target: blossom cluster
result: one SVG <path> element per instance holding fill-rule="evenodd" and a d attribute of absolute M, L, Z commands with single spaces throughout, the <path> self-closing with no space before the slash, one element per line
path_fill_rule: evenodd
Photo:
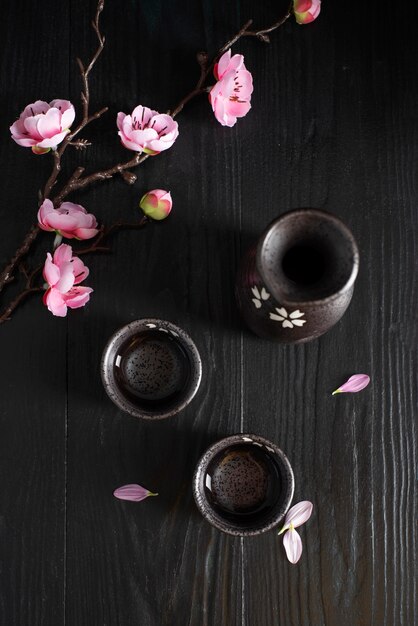
<path fill-rule="evenodd" d="M 55 316 L 66 316 L 68 308 L 80 308 L 89 301 L 92 288 L 78 285 L 89 275 L 89 270 L 79 258 L 73 254 L 72 246 L 61 244 L 62 238 L 84 240 L 94 238 L 99 232 L 96 217 L 79 204 L 64 202 L 56 207 L 50 198 L 44 198 L 38 212 L 38 225 L 41 230 L 55 233 L 54 251 L 53 256 L 48 252 L 44 266 L 45 290 L 43 301 Z M 12 138 L 18 145 L 29 148 L 38 155 L 53 151 L 58 159 L 72 138 L 71 127 L 75 118 L 75 108 L 69 100 L 55 99 L 49 103 L 39 100 L 25 107 L 20 116 L 10 127 Z M 208 89 L 210 103 L 216 119 L 223 126 L 231 127 L 250 111 L 253 88 L 252 73 L 246 68 L 242 54 L 231 55 L 230 48 L 218 60 L 213 69 L 216 83 Z M 154 156 L 172 147 L 179 134 L 178 124 L 168 113 L 162 114 L 143 105 L 137 105 L 130 114 L 118 113 L 116 122 L 121 143 L 128 150 Z M 171 211 L 172 201 L 170 193 L 162 189 L 155 189 L 145 194 L 141 199 L 139 205 L 147 217 L 156 220 L 165 219 Z M 297 23 L 305 24 L 315 20 L 320 11 L 320 0 L 293 0 L 293 10 Z M 62 143 L 61 152 L 56 152 Z M 303 324 L 295 320 L 293 324 Z"/>

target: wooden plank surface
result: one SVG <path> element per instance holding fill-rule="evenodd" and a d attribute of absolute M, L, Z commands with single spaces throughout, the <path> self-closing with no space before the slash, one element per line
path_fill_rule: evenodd
<path fill-rule="evenodd" d="M 0 402 L 0 624 L 8 625 L 55 626 L 64 622 L 65 574 L 66 461 L 65 438 L 67 415 L 67 361 L 66 320 L 51 324 L 40 301 L 33 301 L 20 310 L 13 321 L 1 327 Z M 18 1 L 3 4 L 0 24 L 1 56 L 1 100 L 0 185 L 2 190 L 1 217 L 1 266 L 6 262 L 34 220 L 38 204 L 38 192 L 49 169 L 40 157 L 35 159 L 30 151 L 21 149 L 11 140 L 8 128 L 27 104 L 42 97 L 49 101 L 58 93 L 67 92 L 69 64 L 68 51 L 70 35 L 66 26 L 68 19 L 68 3 L 62 3 L 59 18 L 51 1 L 44 2 L 43 10 L 51 15 L 48 35 L 38 37 L 34 29 L 37 19 L 27 2 Z M 15 293 L 13 282 L 6 293 Z"/>
<path fill-rule="evenodd" d="M 9 324 L 1 326 L 0 467 L 0 624 L 12 626 L 410 626 L 418 620 L 416 593 L 417 226 L 418 116 L 417 40 L 414 31 L 417 8 L 402 11 L 386 0 L 376 10 L 368 5 L 357 12 L 349 4 L 324 2 L 320 19 L 305 28 L 289 22 L 275 34 L 269 46 L 250 38 L 233 49 L 244 54 L 255 83 L 252 111 L 231 130 L 218 125 L 205 98 L 191 103 L 179 117 L 180 136 L 172 150 L 144 162 L 135 185 L 128 187 L 119 178 L 72 196 L 105 221 L 136 218 L 138 200 L 146 190 L 161 187 L 172 190 L 174 210 L 168 221 L 114 237 L 112 254 L 86 259 L 94 292 L 89 305 L 61 320 L 52 317 L 35 298 L 26 304 Z M 79 159 L 90 168 L 127 157 L 116 136 L 115 116 L 139 103 L 164 111 L 191 89 L 199 73 L 194 57 L 197 50 L 213 52 L 251 16 L 259 26 L 273 22 L 288 3 L 224 2 L 220 0 L 119 3 L 107 0 L 102 22 L 107 46 L 91 80 L 93 109 L 107 104 L 111 111 L 84 135 L 94 141 L 86 156 L 73 153 L 66 166 L 69 172 Z M 240 256 L 270 220 L 285 210 L 303 206 L 322 207 L 340 216 L 352 229 L 360 247 L 361 267 L 353 301 L 342 321 L 323 338 L 303 346 L 276 346 L 252 336 L 242 325 L 234 303 L 234 280 Z M 0 68 L 2 113 L 1 176 L 4 191 L 0 214 L 3 263 L 34 218 L 37 191 L 49 172 L 49 156 L 34 157 L 8 139 L 8 127 L 27 102 L 62 97 L 77 102 L 80 87 L 74 57 L 87 58 L 95 43 L 88 23 L 95 10 L 95 0 L 37 4 L 21 1 L 5 3 L 0 30 L 3 51 Z M 296 476 L 295 500 L 312 499 L 315 515 L 301 532 L 305 551 L 298 566 L 290 566 L 275 532 L 243 540 L 220 534 L 198 515 L 191 493 L 191 478 L 199 455 L 217 438 L 239 431 L 254 432 L 275 440 L 290 457 Z M 108 336 L 119 326 L 145 315 L 166 318 L 188 330 L 203 356 L 204 378 L 196 399 L 181 415 L 161 423 L 139 422 L 114 408 L 100 386 L 99 360 Z M 139 505 L 114 500 L 113 488 L 136 481 L 161 494 Z M 370 373 L 372 385 L 358 396 L 331 397 L 330 392 L 355 371 Z"/>

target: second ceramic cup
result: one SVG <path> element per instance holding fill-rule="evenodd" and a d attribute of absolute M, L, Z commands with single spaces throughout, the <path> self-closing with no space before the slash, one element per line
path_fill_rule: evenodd
<path fill-rule="evenodd" d="M 278 526 L 284 517 L 292 501 L 294 489 L 294 475 L 290 464 L 285 454 L 273 443 L 257 435 L 251 434 L 237 434 L 218 441 L 209 448 L 200 459 L 195 472 L 193 483 L 194 498 L 200 511 L 207 521 L 220 530 L 229 534 L 241 536 L 258 535 Z"/>
<path fill-rule="evenodd" d="M 101 365 L 101 374 L 104 387 L 111 400 L 122 410 L 136 417 L 147 419 L 164 419 L 176 414 L 188 405 L 195 395 L 201 382 L 202 368 L 200 355 L 192 339 L 181 329 L 170 322 L 157 319 L 144 319 L 134 321 L 120 329 L 110 338 L 103 353 Z"/>

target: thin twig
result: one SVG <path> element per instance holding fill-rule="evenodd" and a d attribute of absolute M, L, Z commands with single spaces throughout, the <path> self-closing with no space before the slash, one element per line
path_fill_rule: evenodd
<path fill-rule="evenodd" d="M 103 50 L 105 38 L 101 35 L 99 21 L 100 15 L 104 7 L 104 0 L 99 0 L 97 7 L 95 18 L 93 22 L 93 28 L 96 33 L 99 43 L 97 48 L 82 77 L 84 91 L 83 108 L 83 118 L 74 131 L 66 136 L 59 148 L 53 151 L 53 166 L 52 171 L 45 185 L 42 195 L 43 199 L 48 198 L 56 182 L 61 169 L 61 158 L 67 146 L 72 144 L 74 137 L 93 120 L 97 119 L 108 110 L 108 106 L 103 108 L 90 116 L 88 112 L 89 102 L 89 93 L 88 76 L 97 60 Z M 12 258 L 0 274 L 0 292 L 13 279 L 12 274 L 14 270 L 27 253 L 39 234 L 40 230 L 38 226 L 34 225 L 30 229 Z M 85 168 L 78 168 L 79 177 Z"/>
<path fill-rule="evenodd" d="M 105 38 L 100 31 L 100 15 L 104 7 L 104 0 L 99 0 L 96 11 L 95 18 L 92 23 L 93 30 L 95 31 L 98 41 L 98 46 L 86 69 L 81 60 L 77 57 L 77 62 L 79 66 L 83 87 L 81 95 L 83 110 L 83 115 L 82 119 L 76 128 L 65 137 L 58 150 L 54 150 L 54 163 L 52 172 L 45 186 L 43 197 L 48 198 L 52 188 L 55 184 L 61 168 L 60 166 L 61 158 L 68 145 L 73 145 L 73 138 L 92 121 L 98 118 L 108 110 L 107 106 L 89 116 L 90 93 L 89 84 L 89 75 L 91 71 L 103 50 L 105 42 Z"/>
<path fill-rule="evenodd" d="M 58 205 L 72 192 L 85 187 L 97 181 L 110 179 L 116 174 L 120 174 L 124 171 L 135 167 L 146 160 L 151 155 L 138 153 L 130 160 L 124 163 L 119 163 L 105 170 L 99 171 L 84 177 L 79 176 L 76 178 L 72 177 L 63 188 L 58 195 L 54 197 L 53 202 Z"/>
<path fill-rule="evenodd" d="M 77 150 L 84 149 L 91 145 L 91 144 L 92 143 L 85 139 L 79 139 L 75 141 L 70 141 L 69 140 L 68 145 L 75 147 Z"/>
<path fill-rule="evenodd" d="M 242 36 L 254 36 L 266 43 L 269 43 L 270 41 L 268 34 L 274 31 L 286 22 L 289 17 L 293 14 L 293 1 L 291 1 L 286 14 L 280 19 L 267 28 L 256 31 L 245 30 Z"/>
<path fill-rule="evenodd" d="M 209 88 L 204 86 L 218 59 L 242 37 L 257 35 L 264 36 L 266 32 L 271 32 L 276 29 L 288 19 L 292 11 L 292 6 L 291 4 L 285 16 L 268 28 L 258 31 L 253 31 L 247 30 L 254 20 L 248 20 L 231 39 L 226 42 L 217 52 L 209 65 L 207 53 L 203 52 L 198 52 L 197 59 L 201 69 L 199 78 L 193 90 L 183 97 L 169 114 L 174 118 L 179 114 L 187 103 L 197 96 L 207 93 Z M 76 181 L 67 183 L 61 191 L 54 199 L 54 204 L 59 204 L 70 193 L 78 189 L 84 188 L 89 185 L 97 181 L 110 179 L 116 174 L 121 172 L 126 169 L 130 169 L 137 166 L 148 158 L 149 155 L 144 154 L 141 156 L 137 156 L 127 162 L 117 164 L 105 170 L 96 172 L 87 176 L 81 177 Z"/>
<path fill-rule="evenodd" d="M 0 274 L 0 293 L 5 285 L 11 282 L 13 272 L 22 259 L 27 253 L 40 231 L 38 225 L 33 225 L 25 236 L 21 245 L 15 252 L 13 256 Z"/>
<path fill-rule="evenodd" d="M 42 197 L 47 199 L 56 183 L 61 167 L 61 158 L 68 145 L 79 147 L 88 142 L 84 140 L 73 141 L 77 134 L 91 122 L 97 119 L 107 111 L 107 106 L 89 115 L 90 94 L 89 85 L 89 75 L 104 48 L 105 39 L 100 30 L 100 15 L 104 7 L 104 0 L 99 0 L 95 16 L 92 25 L 98 40 L 98 46 L 86 68 L 81 60 L 77 59 L 83 84 L 83 90 L 81 95 L 83 111 L 83 118 L 77 127 L 65 137 L 58 150 L 53 152 L 54 160 L 52 172 L 46 183 Z M 287 12 L 282 18 L 268 27 L 257 31 L 249 29 L 253 21 L 249 20 L 241 27 L 239 31 L 220 48 L 209 64 L 207 52 L 198 53 L 197 58 L 200 68 L 200 74 L 195 86 L 188 94 L 181 99 L 171 112 L 172 117 L 178 115 L 187 103 L 199 95 L 207 93 L 212 88 L 205 85 L 208 78 L 220 56 L 230 48 L 242 37 L 253 36 L 265 42 L 269 42 L 268 34 L 280 27 L 290 16 L 293 11 L 293 3 L 291 3 Z M 104 170 L 98 171 L 89 175 L 83 176 L 84 168 L 79 165 L 61 190 L 52 200 L 55 206 L 59 205 L 69 194 L 78 189 L 84 188 L 93 183 L 102 180 L 107 180 L 119 173 L 125 181 L 132 184 L 136 178 L 135 174 L 127 171 L 143 163 L 150 156 L 146 154 L 137 154 L 128 161 L 114 165 Z M 13 280 L 13 272 L 22 259 L 27 253 L 40 231 L 38 225 L 33 225 L 12 258 L 0 274 L 0 293 L 7 284 Z M 0 317 L 0 323 L 9 317 L 5 314 L 17 299 L 14 300 Z M 97 245 L 97 241 L 91 247 L 96 251 L 108 250 Z M 86 254 L 90 249 L 78 251 L 79 254 Z M 25 297 L 22 292 L 20 301 Z M 27 291 L 32 293 L 32 287 Z"/>
<path fill-rule="evenodd" d="M 10 320 L 12 314 L 17 307 L 29 296 L 36 293 L 43 291 L 43 289 L 40 285 L 39 287 L 34 287 L 29 289 L 25 289 L 19 293 L 17 297 L 12 300 L 9 304 L 3 311 L 0 316 L 0 324 Z"/>
<path fill-rule="evenodd" d="M 97 252 L 106 252 L 110 250 L 108 247 L 104 247 L 99 245 L 116 231 L 130 229 L 142 229 L 150 220 L 145 216 L 138 222 L 131 223 L 125 222 L 116 222 L 106 228 L 102 226 L 102 228 L 91 246 L 84 248 L 74 250 L 74 255 L 79 256 Z"/>

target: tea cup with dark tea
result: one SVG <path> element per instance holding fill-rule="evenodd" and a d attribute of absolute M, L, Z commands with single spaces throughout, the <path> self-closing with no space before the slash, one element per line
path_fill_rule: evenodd
<path fill-rule="evenodd" d="M 143 319 L 134 321 L 115 332 L 109 340 L 104 350 L 101 363 L 101 374 L 104 387 L 111 400 L 122 410 L 136 417 L 147 419 L 164 419 L 176 414 L 188 405 L 195 395 L 199 387 L 202 374 L 202 367 L 200 355 L 194 343 L 187 333 L 170 322 L 157 319 Z"/>
<path fill-rule="evenodd" d="M 277 445 L 257 435 L 249 434 L 237 434 L 218 441 L 207 449 L 199 461 L 193 478 L 193 493 L 198 508 L 207 521 L 220 530 L 231 535 L 243 536 L 258 535 L 278 526 L 283 519 L 292 501 L 294 489 L 294 476 L 289 460 Z"/>

